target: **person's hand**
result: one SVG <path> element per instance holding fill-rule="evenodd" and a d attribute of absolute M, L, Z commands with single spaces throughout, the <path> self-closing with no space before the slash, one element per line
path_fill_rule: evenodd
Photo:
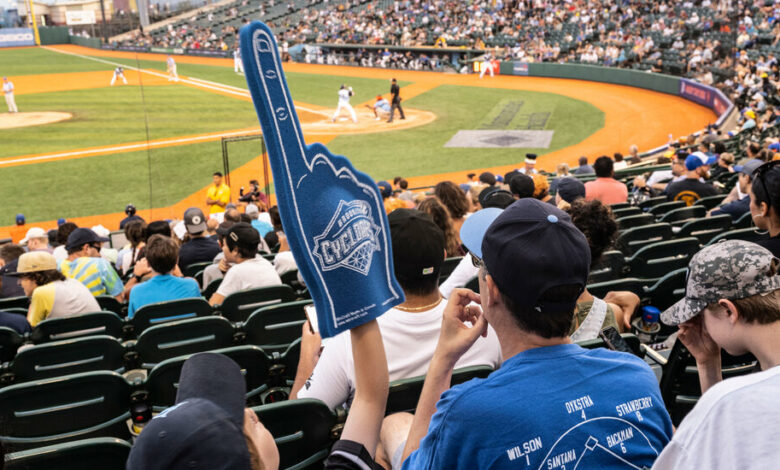
<path fill-rule="evenodd" d="M 319 334 L 313 332 L 308 320 L 306 320 L 302 327 L 301 352 L 300 351 L 301 360 L 305 360 L 313 366 L 316 365 L 320 355 L 322 347 L 322 340 Z"/>
<path fill-rule="evenodd" d="M 228 261 L 224 258 L 221 258 L 219 262 L 219 266 L 218 264 L 219 269 L 222 273 L 226 273 L 229 270 L 230 266 Z"/>
<path fill-rule="evenodd" d="M 145 257 L 138 260 L 134 266 L 133 271 L 134 276 L 138 277 L 142 277 L 150 273 L 151 273 L 151 269 L 146 258 Z"/>
<path fill-rule="evenodd" d="M 488 325 L 479 306 L 470 304 L 475 303 L 480 303 L 480 296 L 469 289 L 453 289 L 442 315 L 442 325 L 437 347 L 436 354 L 447 361 L 453 366 L 457 361 L 474 343 L 481 336 L 486 337 Z M 466 322 L 472 323 L 469 327 Z"/>
<path fill-rule="evenodd" d="M 288 242 L 286 235 L 282 234 L 279 234 L 278 237 L 280 246 L 278 251 L 281 252 L 286 251 L 290 251 L 289 245 Z"/>
<path fill-rule="evenodd" d="M 636 176 L 633 182 L 634 187 L 641 188 L 647 187 L 646 186 L 646 181 L 644 177 L 642 176 Z"/>
<path fill-rule="evenodd" d="M 699 314 L 693 318 L 679 325 L 679 332 L 678 337 L 695 358 L 698 364 L 709 364 L 716 363 L 720 366 L 720 347 L 712 338 L 707 331 L 703 321 L 703 314 Z"/>
<path fill-rule="evenodd" d="M 635 294 L 629 291 L 609 291 L 603 300 L 606 302 L 617 305 L 622 311 L 622 318 L 617 320 L 620 325 L 622 319 L 622 323 L 625 328 L 625 331 L 631 331 L 631 320 L 637 308 L 641 303 L 641 299 Z"/>
<path fill-rule="evenodd" d="M 249 408 L 245 408 L 244 413 L 244 422 L 243 433 L 246 439 L 251 443 L 249 448 L 250 454 L 252 460 L 258 459 L 261 463 L 261 468 L 268 469 L 277 469 L 279 466 L 280 458 L 278 450 L 273 437 L 269 431 L 260 421 L 254 411 Z"/>

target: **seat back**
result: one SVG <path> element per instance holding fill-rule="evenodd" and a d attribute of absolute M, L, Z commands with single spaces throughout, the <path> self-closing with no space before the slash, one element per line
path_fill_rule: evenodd
<path fill-rule="evenodd" d="M 146 329 L 151 326 L 166 322 L 191 318 L 209 316 L 213 314 L 213 310 L 206 300 L 200 297 L 197 297 L 157 303 L 146 305 L 137 310 L 131 321 L 135 334 L 139 335 Z"/>
<path fill-rule="evenodd" d="M 26 310 L 29 308 L 30 300 L 27 296 L 20 296 L 18 297 L 12 297 L 8 298 L 0 299 L 0 311 L 6 311 L 13 308 L 22 308 Z"/>
<path fill-rule="evenodd" d="M 628 257 L 644 246 L 660 241 L 668 240 L 672 238 L 672 228 L 670 224 L 664 223 L 658 223 L 636 227 L 620 232 L 614 246 Z"/>
<path fill-rule="evenodd" d="M 702 206 L 695 206 L 684 207 L 673 209 L 663 214 L 659 220 L 661 222 L 673 223 L 694 219 L 702 218 L 706 216 L 706 209 Z"/>
<path fill-rule="evenodd" d="M 619 251 L 608 251 L 603 253 L 601 258 L 596 266 L 591 269 L 588 281 L 590 283 L 604 282 L 622 277 L 623 269 L 625 265 L 625 256 Z"/>
<path fill-rule="evenodd" d="M 737 220 L 733 222 L 733 227 L 736 229 L 744 229 L 753 227 L 752 214 L 748 211 L 737 219 Z"/>
<path fill-rule="evenodd" d="M 122 338 L 124 322 L 117 314 L 107 311 L 84 314 L 72 317 L 48 319 L 38 323 L 31 333 L 31 338 L 34 343 L 38 344 L 84 336 L 105 335 L 120 339 Z"/>
<path fill-rule="evenodd" d="M 699 241 L 695 238 L 690 237 L 681 239 L 659 242 L 645 246 L 627 260 L 631 275 L 638 278 L 651 279 L 657 279 L 674 270 L 688 266 L 689 259 L 699 250 Z"/>
<path fill-rule="evenodd" d="M 0 422 L 4 423 L 1 439 L 7 450 L 15 451 L 92 437 L 114 437 L 127 440 L 130 436 L 126 421 L 129 417 L 130 395 L 130 386 L 122 376 L 114 372 L 102 371 L 83 373 L 13 385 L 0 389 Z"/>
<path fill-rule="evenodd" d="M 269 373 L 271 366 L 271 359 L 259 348 L 255 346 L 237 346 L 209 351 L 215 353 L 224 354 L 232 359 L 238 364 L 245 379 L 247 388 L 247 401 L 259 403 L 259 394 L 268 388 Z M 181 370 L 185 361 L 194 354 L 190 354 L 165 360 L 156 365 L 149 373 L 142 387 L 149 395 L 149 402 L 155 411 L 160 411 L 175 404 Z"/>
<path fill-rule="evenodd" d="M 655 219 L 653 215 L 647 214 L 641 214 L 639 215 L 634 215 L 620 218 L 615 220 L 617 224 L 619 230 L 626 230 L 632 228 L 651 224 L 655 223 Z"/>
<path fill-rule="evenodd" d="M 682 201 L 674 201 L 662 203 L 649 207 L 647 212 L 655 217 L 659 217 L 668 212 L 675 209 L 686 207 L 686 203 Z"/>
<path fill-rule="evenodd" d="M 619 218 L 636 215 L 641 215 L 642 211 L 637 207 L 624 207 L 626 208 L 614 209 L 612 210 L 613 214 L 614 214 L 615 218 Z"/>
<path fill-rule="evenodd" d="M 208 286 L 205 287 L 202 291 L 202 296 L 206 299 L 210 299 L 213 294 L 217 291 L 223 280 L 223 278 L 218 278 L 220 279 L 215 279 L 210 282 Z"/>
<path fill-rule="evenodd" d="M 757 242 L 769 238 L 768 232 L 761 232 L 754 228 L 743 228 L 728 231 L 713 237 L 707 245 L 711 245 L 717 243 L 722 240 L 742 240 L 752 242 Z"/>
<path fill-rule="evenodd" d="M 321 462 L 328 456 L 330 447 L 335 440 L 333 430 L 337 422 L 336 416 L 325 403 L 314 399 L 295 399 L 252 408 L 262 423 L 270 432 L 275 439 L 280 456 L 280 469 L 297 469 L 321 467 Z"/>
<path fill-rule="evenodd" d="M 706 210 L 710 210 L 716 207 L 725 199 L 726 195 L 725 194 L 721 195 L 718 195 L 705 197 L 698 200 L 693 204 L 696 206 L 703 206 Z"/>
<path fill-rule="evenodd" d="M 613 291 L 629 291 L 634 293 L 641 299 L 645 297 L 645 292 L 642 282 L 636 278 L 621 278 L 615 280 L 602 282 L 598 283 L 588 284 L 587 289 L 590 294 L 601 299 L 605 297 L 608 292 Z"/>
<path fill-rule="evenodd" d="M 211 261 L 207 261 L 203 262 L 194 263 L 190 264 L 182 269 L 183 276 L 188 277 L 194 277 L 198 272 L 203 270 L 214 263 Z"/>
<path fill-rule="evenodd" d="M 687 268 L 680 268 L 665 275 L 652 286 L 645 290 L 651 306 L 656 306 L 659 310 L 663 311 L 670 307 L 685 295 Z"/>
<path fill-rule="evenodd" d="M 612 210 L 614 214 L 614 211 L 627 208 L 632 207 L 631 204 L 627 202 L 622 202 L 624 203 L 617 203 L 609 204 L 609 208 L 612 209 Z"/>
<path fill-rule="evenodd" d="M 171 358 L 211 350 L 233 346 L 234 327 L 228 320 L 215 316 L 211 316 L 177 321 L 154 326 L 145 330 L 139 337 L 135 345 L 135 350 L 138 354 L 143 368 L 149 369 L 158 363 Z"/>
<path fill-rule="evenodd" d="M 284 351 L 292 342 L 301 337 L 301 328 L 306 319 L 304 306 L 312 304 L 312 300 L 304 300 L 263 307 L 255 311 L 249 318 L 244 325 L 247 343 L 257 345 L 264 349 L 267 353 Z"/>
<path fill-rule="evenodd" d="M 24 349 L 18 352 L 11 365 L 10 369 L 16 383 L 24 382 L 85 372 L 102 370 L 123 373 L 125 368 L 124 358 L 125 350 L 121 343 L 113 337 L 103 335 L 57 341 L 39 345 Z"/>
<path fill-rule="evenodd" d="M 728 230 L 731 226 L 732 220 L 730 216 L 725 214 L 690 220 L 684 223 L 679 232 L 676 234 L 678 238 L 691 237 L 698 238 L 701 244 L 706 244 L 714 237 Z"/>
<path fill-rule="evenodd" d="M 650 198 L 639 203 L 639 208 L 644 211 L 648 211 L 652 207 L 662 204 L 668 201 L 667 196 L 660 196 L 656 197 Z"/>
<path fill-rule="evenodd" d="M 29 470 L 47 468 L 62 470 L 89 470 L 112 469 L 124 469 L 132 446 L 127 441 L 115 438 L 91 438 L 12 453 L 5 456 L 5 463 L 4 470 Z"/>
<path fill-rule="evenodd" d="M 639 338 L 635 335 L 630 333 L 624 333 L 620 335 L 630 348 L 634 355 L 641 357 L 643 356 L 640 346 Z M 601 337 L 596 337 L 598 338 L 577 342 L 577 344 L 583 348 L 588 349 L 607 348 L 607 345 Z"/>
<path fill-rule="evenodd" d="M 414 413 L 422 390 L 425 379 L 425 375 L 393 381 L 390 385 L 386 408 L 386 415 L 399 412 L 407 412 Z M 463 383 L 474 378 L 486 378 L 494 369 L 489 366 L 474 366 L 457 369 L 452 373 L 451 386 Z"/>
<path fill-rule="evenodd" d="M 445 259 L 440 269 L 439 281 L 444 282 L 450 275 L 461 261 L 463 257 L 450 257 Z"/>
<path fill-rule="evenodd" d="M 96 296 L 96 299 L 102 311 L 108 311 L 113 312 L 120 316 L 120 317 L 124 317 L 124 306 L 114 297 L 106 295 Z"/>
<path fill-rule="evenodd" d="M 11 361 L 15 356 L 19 347 L 20 347 L 24 340 L 22 336 L 19 333 L 12 329 L 7 327 L 0 327 L 0 363 Z"/>
<path fill-rule="evenodd" d="M 227 296 L 219 308 L 222 316 L 233 322 L 242 322 L 246 321 L 251 313 L 261 307 L 284 302 L 289 302 L 295 299 L 293 290 L 290 286 L 282 284 L 236 292 Z"/>

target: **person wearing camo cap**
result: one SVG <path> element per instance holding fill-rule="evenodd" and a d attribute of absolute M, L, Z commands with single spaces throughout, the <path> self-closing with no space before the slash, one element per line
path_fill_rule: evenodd
<path fill-rule="evenodd" d="M 683 421 L 671 441 L 654 464 L 653 469 L 690 469 L 776 468 L 780 458 L 780 448 L 776 444 L 776 430 L 780 415 L 780 318 L 780 278 L 777 274 L 780 261 L 767 249 L 747 241 L 731 240 L 706 247 L 694 256 L 690 262 L 685 297 L 663 313 L 661 317 L 664 324 L 679 325 L 679 338 L 696 360 L 703 396 Z M 759 360 L 761 372 L 722 381 L 720 348 L 732 355 L 751 353 Z"/>

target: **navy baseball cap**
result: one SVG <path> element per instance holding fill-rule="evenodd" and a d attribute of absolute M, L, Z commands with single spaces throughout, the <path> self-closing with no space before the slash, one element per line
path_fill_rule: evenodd
<path fill-rule="evenodd" d="M 132 448 L 126 466 L 127 470 L 188 469 L 250 469 L 250 458 L 248 446 L 243 433 L 246 386 L 239 366 L 227 356 L 214 353 L 199 353 L 186 360 L 181 371 L 175 405 L 154 417 L 144 428 Z"/>
<path fill-rule="evenodd" d="M 19 213 L 19 214 L 16 215 L 15 221 L 17 225 L 22 225 L 24 224 L 26 220 L 24 214 Z"/>
<path fill-rule="evenodd" d="M 392 188 L 390 184 L 388 182 L 384 181 L 378 181 L 377 185 L 383 198 L 389 198 L 392 194 Z"/>
<path fill-rule="evenodd" d="M 540 298 L 550 288 L 567 285 L 581 286 L 580 294 L 586 285 L 590 267 L 590 250 L 586 237 L 574 225 L 566 213 L 547 203 L 535 199 L 525 198 L 517 201 L 503 211 L 493 208 L 480 211 L 467 218 L 461 229 L 461 238 L 468 251 L 483 261 L 486 269 L 502 293 L 509 297 L 520 306 L 540 311 L 574 311 L 579 295 L 556 302 L 546 301 Z"/>
<path fill-rule="evenodd" d="M 430 215 L 418 210 L 401 208 L 394 211 L 387 216 L 391 235 L 394 273 L 400 281 L 410 282 L 419 281 L 433 277 L 438 277 L 443 263 L 446 246 L 444 232 L 434 222 Z"/>
<path fill-rule="evenodd" d="M 515 199 L 510 192 L 494 186 L 490 186 L 482 190 L 479 195 L 478 198 L 479 203 L 482 208 L 495 207 L 502 209 L 506 208 L 515 201 Z"/>
<path fill-rule="evenodd" d="M 570 177 L 564 177 L 559 179 L 557 185 L 557 194 L 565 201 L 572 204 L 576 199 L 585 197 L 586 193 L 584 184 L 576 178 Z"/>
<path fill-rule="evenodd" d="M 68 237 L 66 245 L 66 249 L 68 250 L 91 243 L 100 243 L 109 242 L 108 238 L 98 236 L 94 231 L 88 228 L 81 227 L 73 230 Z"/>

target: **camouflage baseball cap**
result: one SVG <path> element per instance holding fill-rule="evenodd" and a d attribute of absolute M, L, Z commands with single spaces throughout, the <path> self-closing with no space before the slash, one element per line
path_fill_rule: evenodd
<path fill-rule="evenodd" d="M 689 265 L 686 283 L 686 294 L 684 298 L 662 313 L 661 320 L 668 325 L 677 325 L 696 317 L 709 303 L 714 303 L 721 299 L 742 299 L 756 295 L 769 293 L 780 288 L 780 276 L 773 274 L 772 266 L 780 261 L 768 250 L 754 243 L 738 240 L 728 240 L 704 248 L 693 257 Z"/>

